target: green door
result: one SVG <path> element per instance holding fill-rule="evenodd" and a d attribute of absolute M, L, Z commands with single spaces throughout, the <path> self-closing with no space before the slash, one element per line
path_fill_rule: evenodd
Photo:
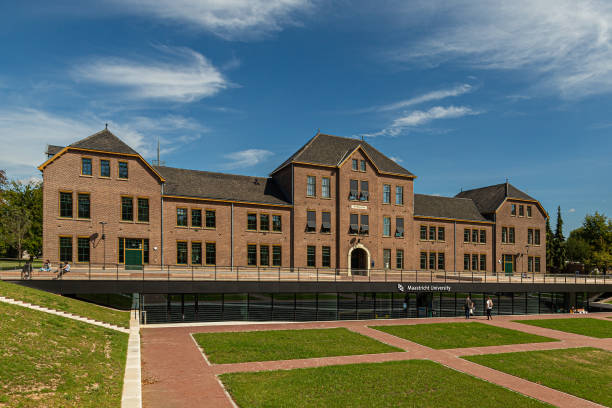
<path fill-rule="evenodd" d="M 125 270 L 142 270 L 142 260 L 143 254 L 142 249 L 131 249 L 125 248 Z"/>
<path fill-rule="evenodd" d="M 508 276 L 512 276 L 513 274 L 513 262 L 511 261 L 506 261 L 505 264 L 505 275 Z"/>

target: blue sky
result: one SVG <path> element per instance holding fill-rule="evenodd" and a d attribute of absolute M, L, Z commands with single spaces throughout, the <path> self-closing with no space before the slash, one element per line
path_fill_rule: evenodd
<path fill-rule="evenodd" d="M 319 130 L 326 133 L 350 137 L 362 137 L 418 176 L 415 192 L 452 196 L 461 190 L 500 183 L 508 177 L 511 183 L 539 199 L 555 219 L 557 204 L 563 209 L 566 234 L 596 209 L 612 216 L 612 115 L 612 4 L 608 1 L 575 2 L 562 0 L 495 2 L 481 0 L 446 2 L 441 0 L 385 2 L 383 6 L 364 1 L 268 0 L 102 0 L 95 2 L 56 0 L 0 3 L 0 166 L 14 179 L 36 178 L 46 144 L 68 144 L 104 128 L 103 124 L 150 160 L 154 158 L 157 137 L 161 139 L 162 159 L 170 166 L 264 176 Z"/>

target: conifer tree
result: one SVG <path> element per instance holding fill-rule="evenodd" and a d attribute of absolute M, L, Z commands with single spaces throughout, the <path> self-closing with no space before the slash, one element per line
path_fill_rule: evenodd
<path fill-rule="evenodd" d="M 547 217 L 546 222 L 546 271 L 548 272 L 552 271 L 553 267 L 554 257 L 554 236 L 552 230 L 550 226 L 550 219 L 551 218 Z"/>
<path fill-rule="evenodd" d="M 565 266 L 566 255 L 565 250 L 565 239 L 563 233 L 563 222 L 561 214 L 560 206 L 558 206 L 557 217 L 557 221 L 556 228 L 553 240 L 554 244 L 553 267 L 558 271 L 562 271 Z"/>

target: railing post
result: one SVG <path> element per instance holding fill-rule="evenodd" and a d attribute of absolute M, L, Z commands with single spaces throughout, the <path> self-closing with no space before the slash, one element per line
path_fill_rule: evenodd
<path fill-rule="evenodd" d="M 319 270 L 320 269 L 316 268 L 316 280 L 318 283 L 319 279 Z"/>
<path fill-rule="evenodd" d="M 170 266 L 168 263 L 167 268 L 167 279 L 169 282 L 170 278 Z"/>
<path fill-rule="evenodd" d="M 88 279 L 91 280 L 91 262 L 89 262 L 88 265 L 88 275 L 89 275 Z"/>
<path fill-rule="evenodd" d="M 400 281 L 403 282 L 403 269 L 401 269 L 400 272 Z"/>
<path fill-rule="evenodd" d="M 236 281 L 239 281 L 239 266 L 237 266 L 236 269 Z"/>
<path fill-rule="evenodd" d="M 116 280 L 118 280 L 118 271 L 119 267 L 118 269 L 118 264 L 116 264 Z"/>
<path fill-rule="evenodd" d="M 474 283 L 474 271 L 472 268 L 471 275 L 471 282 Z"/>
<path fill-rule="evenodd" d="M 262 280 L 260 278 L 260 268 L 261 267 L 257 266 L 258 277 L 258 281 Z M 279 270 L 279 274 L 280 276 L 280 272 Z"/>
<path fill-rule="evenodd" d="M 298 266 L 297 270 L 298 282 L 300 281 L 300 269 Z"/>
<path fill-rule="evenodd" d="M 279 267 L 278 274 L 278 280 L 280 283 L 281 278 L 280 269 Z M 258 270 L 259 272 L 259 269 Z"/>
<path fill-rule="evenodd" d="M 433 281 L 433 270 L 430 270 L 430 283 L 434 282 Z"/>

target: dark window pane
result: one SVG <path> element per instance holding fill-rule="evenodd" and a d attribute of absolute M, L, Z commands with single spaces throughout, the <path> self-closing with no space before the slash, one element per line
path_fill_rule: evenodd
<path fill-rule="evenodd" d="M 270 227 L 270 223 L 269 214 L 260 214 L 260 230 L 263 231 L 269 231 Z"/>
<path fill-rule="evenodd" d="M 282 230 L 282 223 L 281 216 L 279 215 L 273 215 L 272 218 L 272 225 L 273 231 L 277 232 L 281 232 Z"/>
<path fill-rule="evenodd" d="M 269 266 L 269 246 L 267 245 L 260 245 L 260 265 L 265 266 Z"/>
<path fill-rule="evenodd" d="M 149 239 L 144 239 L 143 242 L 143 263 L 145 263 L 145 264 L 149 263 Z"/>
<path fill-rule="evenodd" d="M 181 242 L 177 242 L 177 264 L 187 264 L 188 258 L 188 251 L 187 242 L 185 242 L 179 241 Z"/>
<path fill-rule="evenodd" d="M 253 213 L 248 213 L 247 216 L 247 230 L 257 230 L 257 214 Z"/>
<path fill-rule="evenodd" d="M 481 271 L 485 271 L 486 269 L 486 255 L 482 254 L 484 255 L 480 255 L 480 269 Z"/>
<path fill-rule="evenodd" d="M 420 226 L 420 239 L 422 240 L 426 240 L 427 238 L 427 227 L 425 226 Z"/>
<path fill-rule="evenodd" d="M 146 198 L 138 198 L 138 221 L 141 222 L 149 222 L 149 200 Z"/>
<path fill-rule="evenodd" d="M 362 214 L 361 217 L 361 222 L 360 229 L 361 233 L 366 234 L 370 233 L 369 232 L 369 216 L 366 214 Z"/>
<path fill-rule="evenodd" d="M 464 229 L 464 242 L 466 243 L 470 242 L 470 240 L 471 234 L 470 229 Z"/>
<path fill-rule="evenodd" d="M 118 262 L 120 263 L 124 263 L 124 256 L 125 242 L 124 238 L 119 238 L 118 247 Z"/>
<path fill-rule="evenodd" d="M 273 246 L 272 263 L 273 266 L 281 266 L 282 262 L 282 247 L 280 246 Z"/>
<path fill-rule="evenodd" d="M 191 223 L 192 227 L 201 227 L 202 225 L 202 214 L 201 209 L 192 209 L 191 212 Z"/>
<path fill-rule="evenodd" d="M 473 254 L 472 257 L 472 270 L 478 270 L 478 266 L 479 258 L 477 254 Z"/>
<path fill-rule="evenodd" d="M 403 269 L 404 265 L 404 251 L 399 249 L 397 250 L 396 251 L 396 268 L 399 269 Z"/>
<path fill-rule="evenodd" d="M 315 232 L 316 230 L 316 212 L 314 211 L 307 211 L 307 220 L 306 231 L 309 232 Z"/>
<path fill-rule="evenodd" d="M 349 233 L 356 234 L 359 230 L 359 218 L 358 214 L 350 214 L 350 222 Z"/>
<path fill-rule="evenodd" d="M 216 211 L 212 210 L 206 210 L 206 228 L 216 228 Z"/>
<path fill-rule="evenodd" d="M 192 249 L 191 247 L 192 253 L 192 259 L 191 263 L 195 265 L 201 265 L 202 263 L 202 243 L 200 242 L 193 242 L 191 243 Z"/>
<path fill-rule="evenodd" d="M 359 196 L 359 190 L 358 192 L 359 184 L 358 180 L 350 180 L 350 186 L 349 199 L 352 200 L 357 200 Z"/>
<path fill-rule="evenodd" d="M 438 253 L 438 269 L 440 270 L 444 270 L 445 268 L 445 254 L 443 253 Z"/>
<path fill-rule="evenodd" d="M 427 253 L 425 252 L 421 252 L 420 255 L 420 269 L 424 269 L 423 270 L 427 268 Z"/>
<path fill-rule="evenodd" d="M 438 240 L 441 241 L 445 241 L 445 228 L 443 227 L 438 227 Z"/>
<path fill-rule="evenodd" d="M 323 246 L 322 249 L 322 266 L 325 267 L 330 267 L 331 265 L 331 248 L 328 246 Z"/>
<path fill-rule="evenodd" d="M 81 168 L 82 175 L 92 175 L 92 159 L 88 158 L 82 158 L 82 170 Z"/>
<path fill-rule="evenodd" d="M 470 240 L 474 243 L 478 243 L 479 239 L 479 231 L 477 229 L 473 229 L 472 232 L 472 240 Z"/>
<path fill-rule="evenodd" d="M 464 270 L 468 271 L 469 269 L 470 271 L 470 255 L 468 254 L 464 254 Z"/>
<path fill-rule="evenodd" d="M 352 170 L 357 171 L 358 169 L 358 160 L 356 159 L 352 159 Z"/>
<path fill-rule="evenodd" d="M 122 197 L 122 220 L 125 221 L 133 221 L 133 198 L 131 197 Z"/>
<path fill-rule="evenodd" d="M 432 226 L 430 226 L 429 229 L 429 240 L 434 241 L 436 237 L 436 227 Z"/>
<path fill-rule="evenodd" d="M 257 246 L 254 244 L 248 244 L 247 247 L 247 265 L 252 266 L 256 266 L 257 264 Z"/>
<path fill-rule="evenodd" d="M 123 179 L 127 179 L 128 177 L 128 163 L 126 162 L 119 162 L 118 173 L 118 177 Z"/>
<path fill-rule="evenodd" d="M 103 177 L 110 177 L 110 161 L 108 160 L 101 160 L 100 163 L 100 176 Z"/>
<path fill-rule="evenodd" d="M 367 171 L 366 170 L 366 162 L 365 160 L 361 160 L 360 163 L 360 170 L 363 172 Z"/>
<path fill-rule="evenodd" d="M 313 198 L 316 194 L 316 178 L 313 176 L 307 176 L 307 196 L 313 196 Z"/>
<path fill-rule="evenodd" d="M 187 227 L 188 225 L 188 218 L 187 209 L 185 208 L 177 208 L 177 226 L 182 226 Z"/>
<path fill-rule="evenodd" d="M 435 269 L 436 265 L 436 253 L 434 252 L 430 252 L 429 255 L 429 269 Z"/>
<path fill-rule="evenodd" d="M 90 195 L 88 194 L 79 193 L 78 196 L 78 218 L 89 219 L 90 217 Z"/>
<path fill-rule="evenodd" d="M 390 202 L 391 186 L 386 184 L 384 184 L 383 187 L 383 203 L 385 204 L 389 204 Z"/>
<path fill-rule="evenodd" d="M 206 250 L 205 257 L 206 255 L 205 261 L 207 265 L 215 265 L 216 263 L 216 243 L 212 242 L 213 243 L 210 242 L 206 243 Z"/>
<path fill-rule="evenodd" d="M 400 217 L 397 217 L 396 220 L 396 237 L 403 237 L 404 235 L 404 219 Z"/>
<path fill-rule="evenodd" d="M 480 243 L 486 243 L 486 230 L 480 230 Z"/>
<path fill-rule="evenodd" d="M 59 240 L 60 258 L 60 262 L 72 262 L 72 237 L 60 237 Z"/>
<path fill-rule="evenodd" d="M 322 224 L 321 231 L 327 233 L 331 232 L 331 213 L 329 212 L 322 212 Z"/>
<path fill-rule="evenodd" d="M 78 256 L 77 258 L 78 262 L 83 262 L 81 263 L 89 262 L 90 258 L 90 243 L 89 238 L 85 237 L 79 237 L 78 240 Z"/>
<path fill-rule="evenodd" d="M 391 267 L 391 250 L 389 249 L 383 249 L 383 267 L 386 269 L 390 269 Z"/>
<path fill-rule="evenodd" d="M 361 181 L 361 191 L 359 196 L 361 201 L 368 201 L 369 199 L 369 185 L 368 181 Z"/>
<path fill-rule="evenodd" d="M 68 192 L 60 192 L 60 217 L 72 218 L 73 213 L 72 193 Z"/>
<path fill-rule="evenodd" d="M 310 267 L 315 267 L 316 265 L 316 247 L 314 246 L 307 246 L 307 266 Z"/>

